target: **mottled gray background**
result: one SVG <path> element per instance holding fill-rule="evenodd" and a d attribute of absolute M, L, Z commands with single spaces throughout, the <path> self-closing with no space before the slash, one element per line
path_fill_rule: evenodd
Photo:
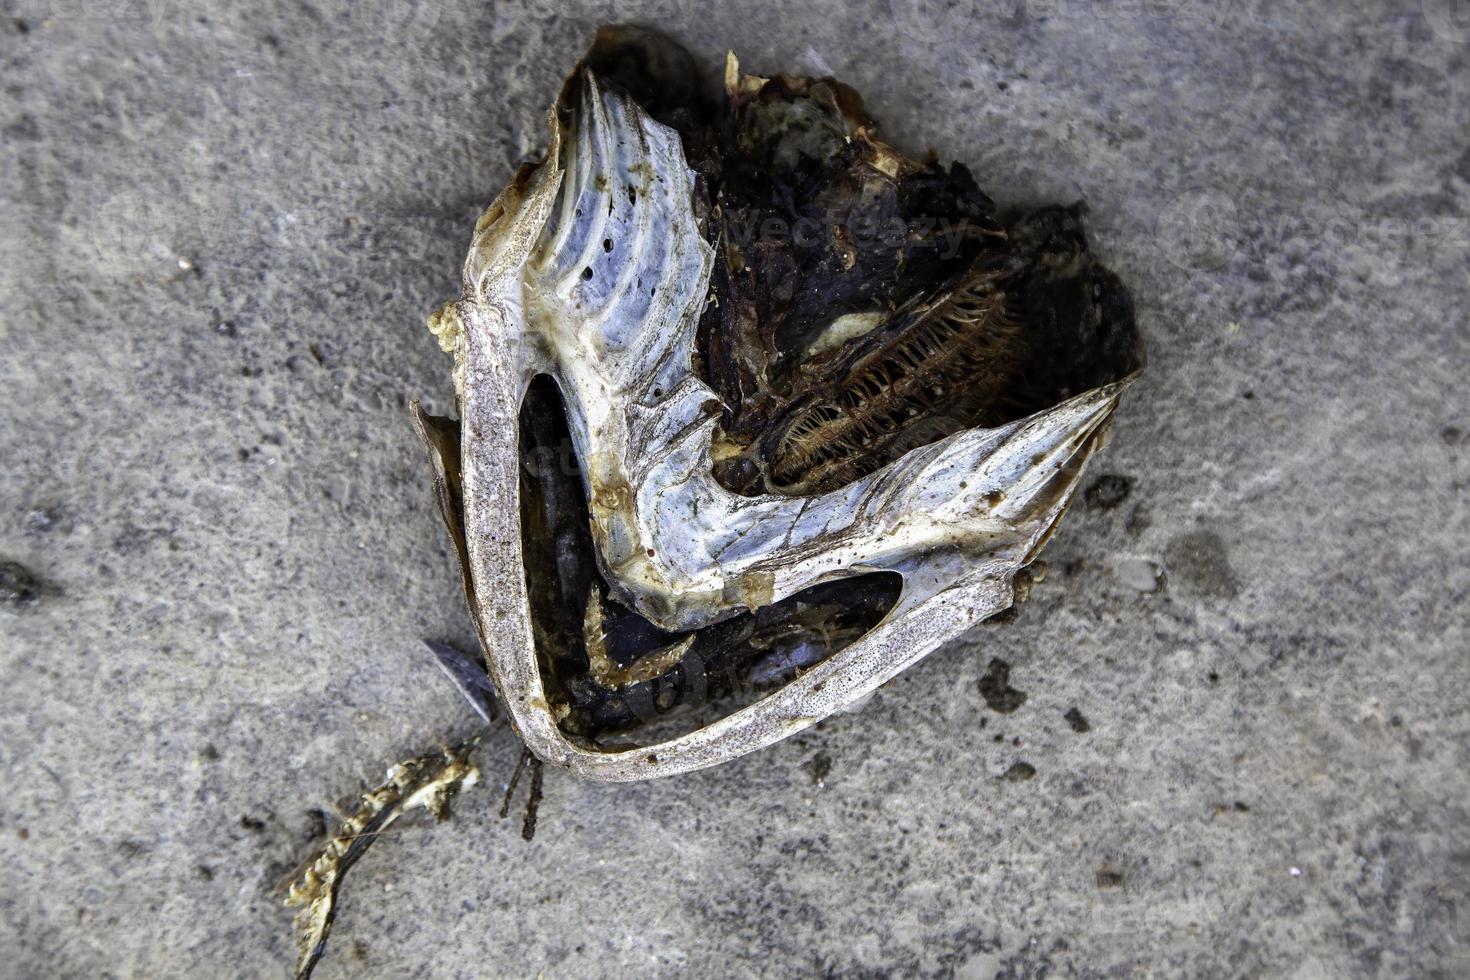
<path fill-rule="evenodd" d="M 1136 481 L 1119 507 L 1077 507 L 1047 552 L 1052 573 L 1012 624 L 984 626 L 883 689 L 864 709 L 718 770 L 651 784 L 606 787 L 548 772 L 539 835 L 528 845 L 494 810 L 519 748 L 501 729 L 480 756 L 487 777 L 447 825 L 402 825 L 357 866 L 321 977 L 748 975 L 1447 977 L 1470 974 L 1470 752 L 1467 591 L 1470 587 L 1470 10 L 1462 0 L 1359 2 L 993 0 L 754 4 L 324 0 L 258 5 L 151 0 L 10 0 L 0 23 L 0 554 L 40 580 L 0 589 L 0 972 L 8 976 L 285 976 L 293 955 L 288 915 L 269 889 L 310 847 L 321 817 L 397 760 L 473 731 L 474 720 L 429 662 L 420 637 L 472 638 L 405 407 L 411 396 L 449 410 L 448 369 L 421 317 L 452 292 L 475 214 L 541 140 L 543 106 L 600 21 L 662 24 L 716 64 L 728 46 L 754 71 L 832 72 L 858 86 L 894 142 L 964 160 L 1004 205 L 1086 198 L 1098 249 L 1132 287 L 1151 350 L 1151 372 L 1129 395 L 1099 469 Z M 989 711 L 976 682 L 997 656 L 1029 699 L 1008 716 Z M 1019 760 L 1036 767 L 1029 782 L 998 779 Z M 1092 725 L 1076 734 L 1062 716 L 1075 706 Z"/>

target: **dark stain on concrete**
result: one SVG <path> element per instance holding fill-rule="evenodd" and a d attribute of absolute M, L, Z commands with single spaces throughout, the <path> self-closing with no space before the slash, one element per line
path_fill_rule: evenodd
<path fill-rule="evenodd" d="M 45 591 L 42 581 L 26 567 L 16 561 L 0 561 L 0 604 L 18 607 L 33 605 Z"/>
<path fill-rule="evenodd" d="M 809 775 L 813 786 L 822 786 L 832 769 L 833 764 L 831 756 L 825 751 L 819 751 L 802 765 Z"/>
<path fill-rule="evenodd" d="M 1133 478 L 1112 474 L 1104 474 L 1097 477 L 1085 491 L 1084 498 L 1088 510 L 1112 510 L 1126 501 L 1132 490 L 1134 483 Z"/>
<path fill-rule="evenodd" d="M 1189 590 L 1201 595 L 1223 598 L 1232 598 L 1239 594 L 1240 586 L 1238 577 L 1230 564 L 1228 550 L 1222 538 L 1213 531 L 1203 530 L 1186 533 L 1175 538 L 1166 549 L 1165 562 L 1172 580 L 1184 583 Z"/>
<path fill-rule="evenodd" d="M 1026 782 L 1035 776 L 1036 770 L 1034 766 L 1024 761 L 1018 761 L 1011 766 L 1000 778 L 1005 781 L 1012 782 Z"/>
<path fill-rule="evenodd" d="M 1012 713 L 1024 703 L 1027 697 L 1025 692 L 1013 688 L 1009 685 L 1010 665 L 1003 660 L 996 658 L 989 662 L 986 673 L 979 680 L 979 690 L 990 709 L 1002 714 Z"/>

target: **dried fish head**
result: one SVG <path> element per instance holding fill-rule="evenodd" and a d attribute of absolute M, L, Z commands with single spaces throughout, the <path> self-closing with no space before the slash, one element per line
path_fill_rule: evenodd
<path fill-rule="evenodd" d="M 522 171 L 481 220 L 465 266 L 463 295 L 434 315 L 429 326 L 455 356 L 461 438 L 433 441 L 441 508 L 460 548 L 470 600 L 492 678 L 527 746 L 544 760 L 600 780 L 643 779 L 713 765 L 781 739 L 854 702 L 941 644 L 1012 604 L 1012 578 L 1033 560 L 1065 510 L 1142 356 L 1125 291 L 1088 254 L 1077 210 L 1051 209 L 1006 227 L 966 173 L 911 161 L 877 141 L 854 93 L 835 82 L 743 77 L 731 59 L 725 117 L 701 124 L 685 103 L 666 113 L 681 129 L 656 121 L 623 82 L 605 81 L 596 70 L 612 41 L 637 49 L 637 38 L 605 35 L 553 106 L 547 159 Z M 942 258 L 850 240 L 864 201 L 901 223 L 903 241 L 927 208 L 965 219 L 954 253 Z M 838 216 L 815 244 L 738 240 L 731 219 L 774 214 L 783 205 L 794 215 Z M 613 741 L 640 730 L 658 736 L 697 706 L 735 701 L 759 698 L 695 729 L 633 748 Z M 831 303 L 805 303 L 803 289 L 825 291 Z"/>

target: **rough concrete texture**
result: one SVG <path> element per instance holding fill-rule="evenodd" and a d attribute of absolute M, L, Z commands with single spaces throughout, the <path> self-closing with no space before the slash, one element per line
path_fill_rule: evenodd
<path fill-rule="evenodd" d="M 1099 251 L 1132 287 L 1151 348 L 1151 372 L 1128 396 L 1098 473 L 1126 476 L 1077 506 L 1046 553 L 1052 572 L 1013 622 L 983 626 L 846 713 L 778 747 L 715 770 L 653 784 L 598 786 L 551 772 L 534 842 L 494 813 L 519 749 L 501 728 L 478 756 L 487 776 L 446 825 L 401 824 L 356 867 L 321 976 L 1288 976 L 1463 976 L 1470 972 L 1470 736 L 1467 596 L 1470 585 L 1470 23 L 1460 3 L 1013 0 L 789 4 L 312 0 L 275 9 L 177 0 L 14 0 L 1 21 L 0 559 L 10 561 L 0 593 L 0 940 L 6 976 L 284 976 L 295 951 L 273 883 L 307 853 L 328 812 L 401 759 L 473 732 L 475 719 L 431 664 L 421 637 L 473 638 L 405 406 L 413 395 L 449 410 L 448 367 L 421 318 L 450 293 L 475 215 L 541 140 L 544 105 L 600 21 L 661 24 L 716 64 L 728 45 L 755 71 L 832 72 L 859 87 L 895 143 L 964 160 L 1004 205 L 1086 198 Z"/>

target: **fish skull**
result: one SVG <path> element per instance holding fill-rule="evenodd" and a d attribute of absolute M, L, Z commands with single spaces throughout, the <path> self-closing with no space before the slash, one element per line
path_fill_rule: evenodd
<path fill-rule="evenodd" d="M 698 201 L 703 191 L 674 129 L 656 121 L 631 96 L 582 65 L 575 71 L 549 115 L 550 148 L 542 164 L 524 168 L 480 219 L 464 269 L 462 295 L 431 316 L 430 327 L 453 355 L 460 421 L 457 433 L 419 416 L 439 476 L 441 508 L 456 540 L 489 676 L 527 747 L 543 760 L 597 780 L 636 780 L 711 766 L 767 746 L 853 704 L 943 644 L 1012 604 L 1015 575 L 1034 561 L 1077 489 L 1084 465 L 1102 444 L 1130 373 L 1004 425 L 957 431 L 834 489 L 809 494 L 737 493 L 715 478 L 723 404 L 697 366 L 695 333 L 708 302 L 717 255 Z M 689 658 L 698 632 L 861 576 L 888 572 L 902 586 L 875 623 L 756 701 L 696 729 L 653 744 L 621 748 L 567 732 L 567 706 L 547 665 L 547 631 L 537 625 L 526 562 L 523 409 L 535 378 L 553 378 L 564 407 L 596 570 L 583 625 L 588 669 L 603 685 L 635 687 L 669 671 L 701 671 Z M 606 654 L 608 602 L 636 616 L 668 640 L 629 664 Z"/>

